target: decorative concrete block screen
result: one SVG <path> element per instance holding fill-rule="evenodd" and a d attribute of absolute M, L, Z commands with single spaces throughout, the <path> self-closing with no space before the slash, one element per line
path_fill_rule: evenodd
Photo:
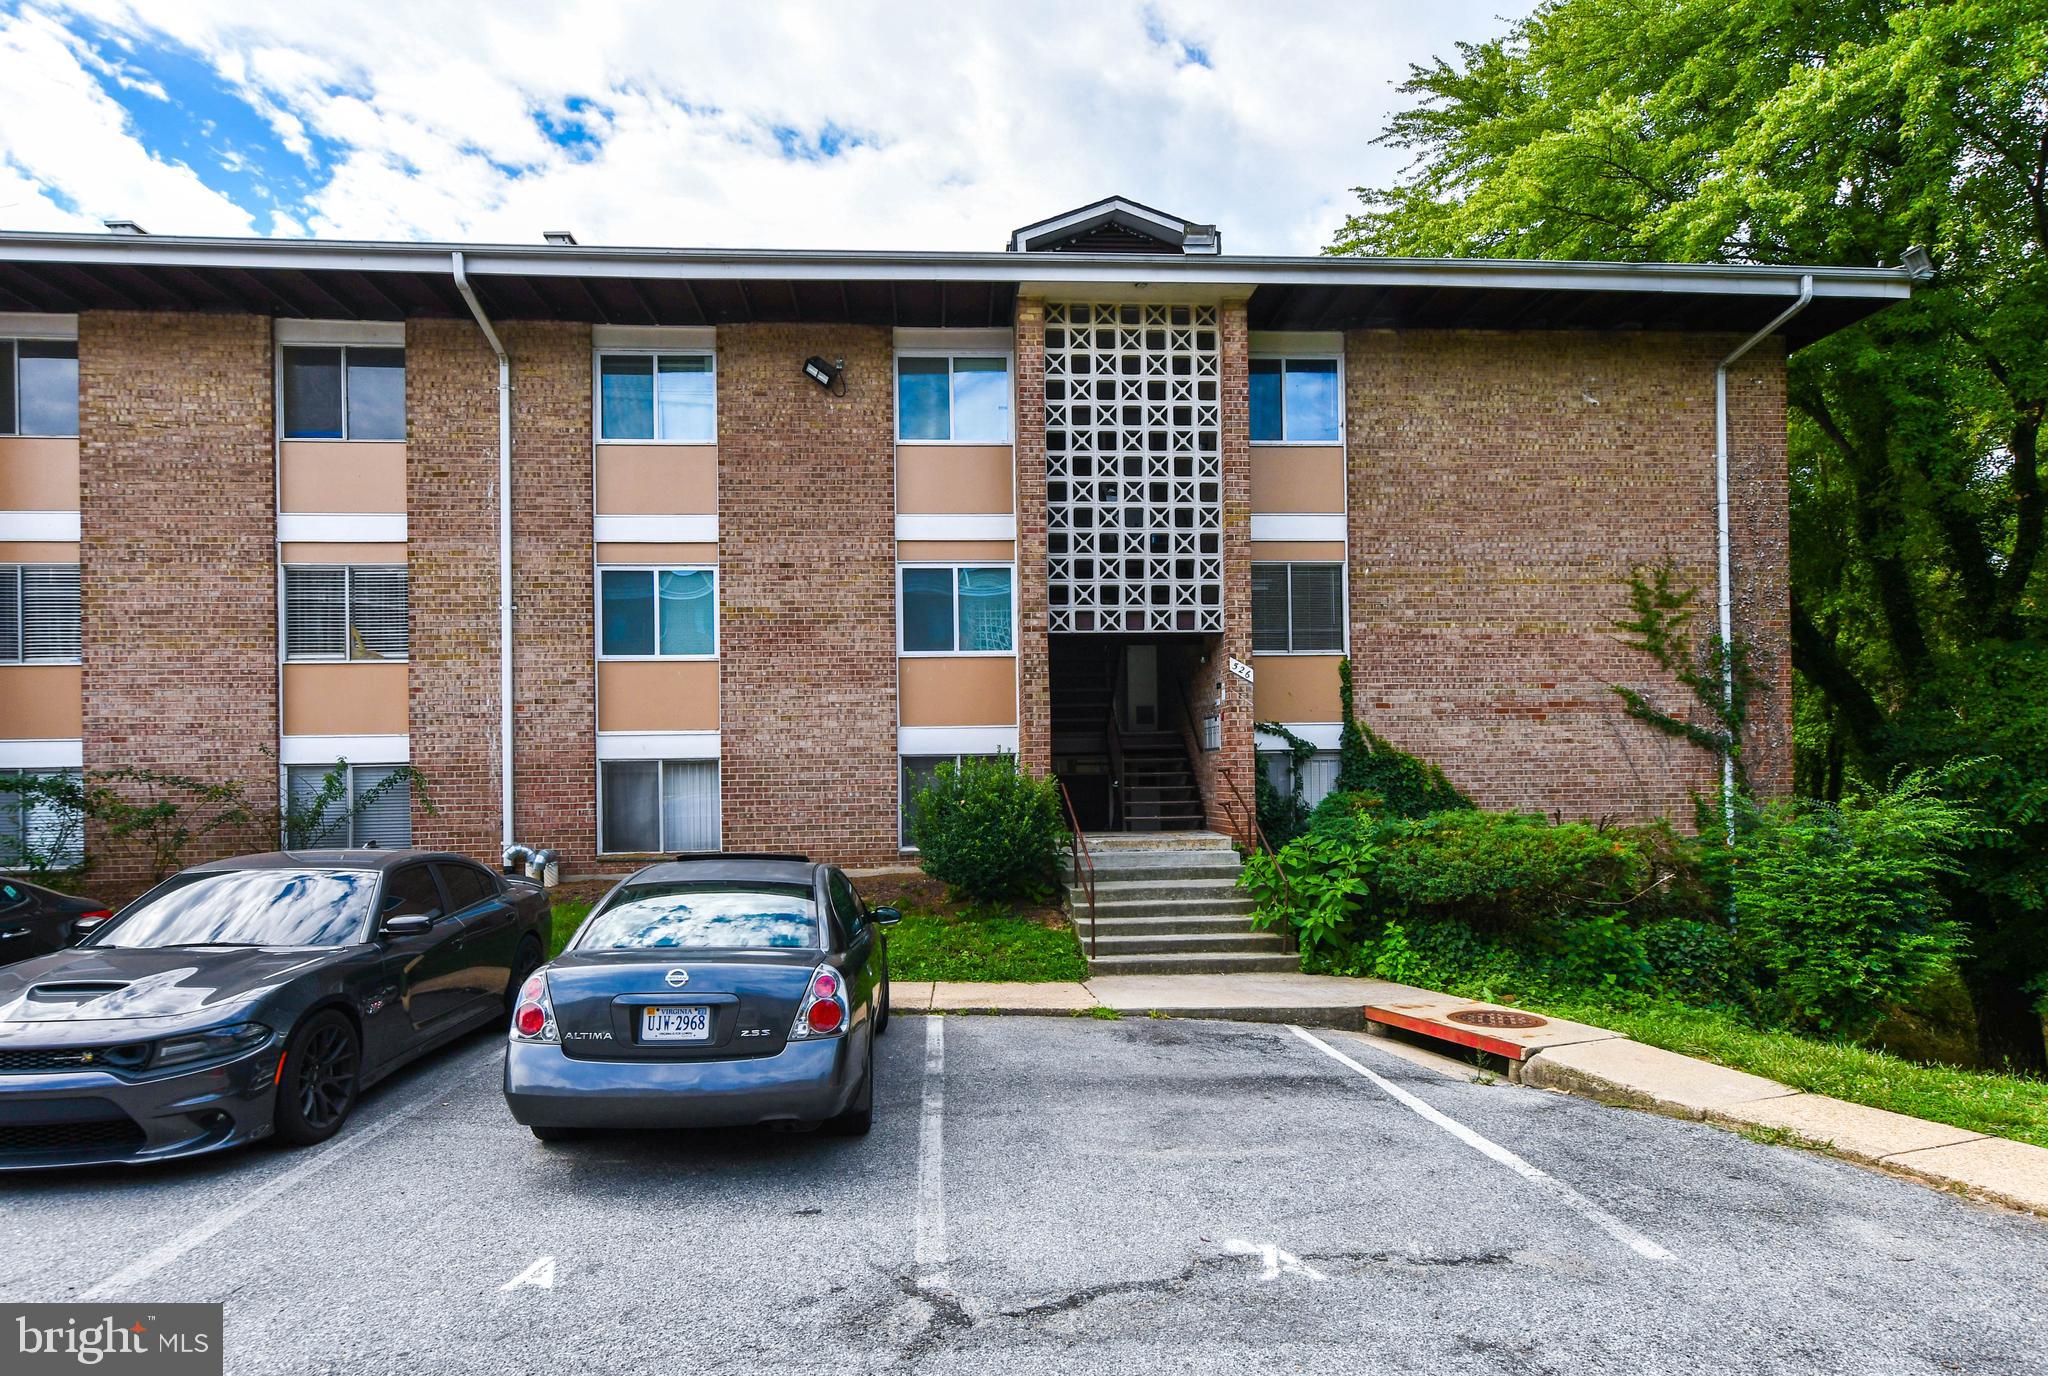
<path fill-rule="evenodd" d="M 1223 628 L 1219 352 L 1216 308 L 1207 305 L 1047 303 L 1045 333 L 1045 393 L 1050 631 L 1057 632 L 1215 632 Z"/>

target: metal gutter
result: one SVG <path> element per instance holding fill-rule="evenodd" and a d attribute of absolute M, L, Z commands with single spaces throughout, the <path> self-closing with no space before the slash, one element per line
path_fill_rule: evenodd
<path fill-rule="evenodd" d="M 451 252 L 453 281 L 496 356 L 498 379 L 499 630 L 500 634 L 500 743 L 502 846 L 510 849 L 513 842 L 513 613 L 511 518 L 511 385 L 508 353 L 470 285 L 463 251 Z"/>
<path fill-rule="evenodd" d="M 1727 376 L 1730 368 L 1804 309 L 1814 298 L 1814 279 L 1811 273 L 1801 275 L 1797 299 L 1765 326 L 1747 338 L 1717 365 L 1715 376 L 1715 448 L 1718 560 L 1718 630 L 1723 653 L 1722 688 L 1724 708 L 1733 704 L 1735 666 L 1728 650 L 1733 646 L 1730 491 L 1727 399 Z M 1729 843 L 1733 845 L 1735 829 L 1735 782 L 1733 752 L 1722 752 L 1722 794 L 1724 826 Z"/>

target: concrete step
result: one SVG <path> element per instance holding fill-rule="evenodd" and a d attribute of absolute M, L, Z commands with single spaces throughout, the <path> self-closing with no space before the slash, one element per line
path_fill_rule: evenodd
<path fill-rule="evenodd" d="M 1117 915 L 1098 914 L 1094 924 L 1101 935 L 1115 934 L 1128 936 L 1176 934 L 1203 935 L 1219 932 L 1246 932 L 1251 930 L 1248 914 L 1198 911 L 1181 914 Z M 1089 927 L 1089 919 L 1084 910 L 1076 912 L 1073 920 L 1077 930 L 1085 935 Z"/>
<path fill-rule="evenodd" d="M 1097 902 L 1094 913 L 1098 920 L 1191 917 L 1232 917 L 1242 922 L 1249 920 L 1253 905 L 1245 899 L 1158 898 L 1115 903 Z M 1084 917 L 1089 909 L 1084 896 L 1069 904 L 1069 912 Z"/>
<path fill-rule="evenodd" d="M 1099 855 L 1115 852 L 1149 852 L 1167 848 L 1178 850 L 1205 850 L 1235 854 L 1230 838 L 1220 833 L 1205 831 L 1190 833 L 1165 844 L 1155 839 L 1108 831 L 1090 831 L 1086 837 L 1092 850 Z"/>
<path fill-rule="evenodd" d="M 1183 955 L 1138 954 L 1102 956 L 1088 962 L 1090 977 L 1113 975 L 1229 974 L 1274 974 L 1299 972 L 1299 956 L 1294 954 L 1249 954 L 1226 952 L 1203 952 Z"/>
<path fill-rule="evenodd" d="M 1233 853 L 1190 852 L 1178 853 L 1158 852 L 1141 859 L 1130 853 L 1119 856 L 1093 856 L 1096 884 L 1152 881 L 1171 882 L 1211 880 L 1234 882 L 1241 870 L 1241 863 Z"/>
<path fill-rule="evenodd" d="M 1284 947 L 1278 933 L 1240 931 L 1194 935 L 1182 934 L 1148 935 L 1111 934 L 1106 930 L 1097 932 L 1094 944 L 1095 959 L 1126 955 L 1151 955 L 1172 956 L 1215 953 L 1256 954 L 1283 954 Z M 1088 950 L 1089 940 L 1084 923 L 1080 936 L 1084 952 Z"/>

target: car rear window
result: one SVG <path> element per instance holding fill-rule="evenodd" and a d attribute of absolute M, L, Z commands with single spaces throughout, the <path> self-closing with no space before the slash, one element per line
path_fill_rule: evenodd
<path fill-rule="evenodd" d="M 802 949 L 818 947 L 817 908 L 809 890 L 795 887 L 674 882 L 636 885 L 622 889 L 589 923 L 576 949 Z"/>

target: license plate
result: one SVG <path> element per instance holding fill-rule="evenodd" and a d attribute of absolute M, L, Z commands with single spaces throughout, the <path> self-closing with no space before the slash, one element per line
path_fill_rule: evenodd
<path fill-rule="evenodd" d="M 641 1032 L 641 1041 L 708 1041 L 710 1034 L 710 1010 L 708 1006 L 649 1006 L 644 1008 Z"/>

